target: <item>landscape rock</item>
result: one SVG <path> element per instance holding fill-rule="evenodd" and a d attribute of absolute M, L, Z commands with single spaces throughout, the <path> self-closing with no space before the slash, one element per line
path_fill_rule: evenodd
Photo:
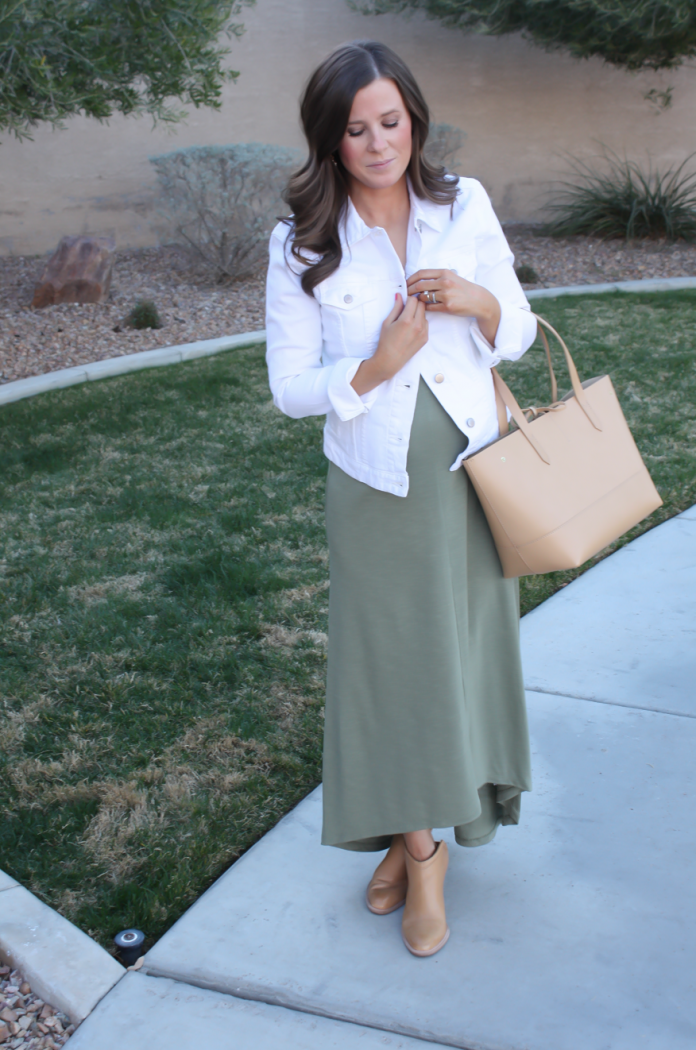
<path fill-rule="evenodd" d="M 70 1022 L 69 1017 L 31 991 L 31 987 L 23 974 L 16 970 L 11 972 L 7 966 L 4 973 L 0 973 L 0 1050 L 62 1050 L 77 1027 Z M 6 1013 L 11 1019 L 3 1018 Z"/>
<path fill-rule="evenodd" d="M 115 244 L 112 238 L 95 238 L 83 236 L 67 237 L 62 238 L 55 252 L 49 260 L 39 281 L 36 285 L 32 302 L 32 307 L 39 308 L 65 303 L 99 303 L 104 301 L 109 294 L 114 260 Z"/>

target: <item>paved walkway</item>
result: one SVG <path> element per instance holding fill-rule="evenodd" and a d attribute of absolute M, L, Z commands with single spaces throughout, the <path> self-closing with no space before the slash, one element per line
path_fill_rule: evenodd
<path fill-rule="evenodd" d="M 430 959 L 415 959 L 404 950 L 399 934 L 400 914 L 376 918 L 364 907 L 363 894 L 376 857 L 319 847 L 320 789 L 311 794 L 223 876 L 147 954 L 142 971 L 131 973 L 111 991 L 70 1041 L 71 1050 L 150 1050 L 226 1048 L 233 1050 L 311 1050 L 445 1046 L 484 1050 L 690 1050 L 696 1046 L 696 881 L 693 876 L 696 730 L 696 507 L 617 552 L 525 618 L 522 631 L 535 775 L 535 791 L 524 799 L 521 827 L 501 829 L 493 845 L 475 851 L 453 847 L 447 891 L 451 938 L 444 950 Z"/>

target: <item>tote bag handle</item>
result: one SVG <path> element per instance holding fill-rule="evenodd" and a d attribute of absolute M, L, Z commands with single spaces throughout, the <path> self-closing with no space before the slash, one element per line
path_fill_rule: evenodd
<path fill-rule="evenodd" d="M 545 349 L 551 382 L 552 404 L 556 404 L 558 400 L 558 390 L 556 378 L 552 363 L 549 343 L 543 328 L 548 329 L 557 339 L 563 349 L 571 381 L 574 396 L 593 427 L 601 432 L 602 428 L 600 419 L 587 401 L 574 361 L 562 337 L 546 320 L 537 315 L 533 315 L 537 321 L 538 331 L 541 336 Z M 499 429 L 501 436 L 507 433 L 509 429 L 506 408 L 510 410 L 511 416 L 544 461 L 550 463 L 546 455 L 541 453 L 538 440 L 533 440 L 529 431 L 529 424 L 514 396 L 494 367 L 492 371 L 494 383 Z"/>

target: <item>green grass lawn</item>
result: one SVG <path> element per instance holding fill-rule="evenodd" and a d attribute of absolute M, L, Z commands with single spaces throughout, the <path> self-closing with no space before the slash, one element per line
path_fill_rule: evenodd
<path fill-rule="evenodd" d="M 2 703 L 0 736 L 2 839 L 0 866 L 107 946 L 118 929 L 135 924 L 157 939 L 221 872 L 320 781 L 328 574 L 323 522 L 324 461 L 321 450 L 321 419 L 287 420 L 271 406 L 261 349 L 255 348 L 70 389 L 0 408 L 2 512 Z M 583 378 L 608 371 L 666 506 L 633 531 L 635 535 L 696 502 L 696 293 L 586 297 L 542 302 L 540 311 L 567 336 Z M 522 403 L 547 401 L 543 351 L 534 348 L 520 363 L 503 369 Z M 530 609 L 578 573 L 567 572 L 522 580 L 523 610 Z"/>

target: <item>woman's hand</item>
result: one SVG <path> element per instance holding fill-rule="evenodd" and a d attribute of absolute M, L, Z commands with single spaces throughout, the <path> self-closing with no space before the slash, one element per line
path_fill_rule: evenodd
<path fill-rule="evenodd" d="M 400 294 L 396 294 L 393 308 L 383 323 L 377 349 L 372 357 L 362 362 L 353 379 L 351 384 L 358 394 L 362 396 L 393 376 L 424 346 L 428 338 L 428 324 L 423 303 L 415 296 L 408 298 L 405 307 Z"/>
<path fill-rule="evenodd" d="M 481 332 L 492 346 L 494 343 L 500 321 L 501 313 L 499 302 L 488 290 L 455 274 L 452 270 L 436 270 L 420 270 L 407 279 L 407 289 L 409 296 L 417 296 L 424 303 L 427 311 L 450 313 L 459 316 L 476 318 Z"/>

